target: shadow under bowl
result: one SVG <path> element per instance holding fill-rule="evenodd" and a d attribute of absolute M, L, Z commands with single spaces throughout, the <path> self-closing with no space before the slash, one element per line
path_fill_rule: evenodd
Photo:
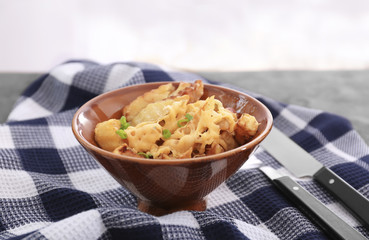
<path fill-rule="evenodd" d="M 204 94 L 202 99 L 215 95 L 215 98 L 221 101 L 224 107 L 231 107 L 238 113 L 248 113 L 254 116 L 260 124 L 258 131 L 251 141 L 237 148 L 218 154 L 195 158 L 166 160 L 160 159 L 148 159 L 114 154 L 99 148 L 94 139 L 94 131 L 96 124 L 112 118 L 119 119 L 122 114 L 122 108 L 146 92 L 168 82 L 157 82 L 126 87 L 102 94 L 92 99 L 86 103 L 76 112 L 72 121 L 72 130 L 77 140 L 118 182 L 138 198 L 138 208 L 142 211 L 158 216 L 181 210 L 196 210 L 201 211 L 206 209 L 206 196 L 238 170 L 255 150 L 260 143 L 268 134 L 272 127 L 273 118 L 267 107 L 253 97 L 241 92 L 215 85 L 204 84 Z M 178 86 L 179 82 L 173 82 L 173 86 Z"/>

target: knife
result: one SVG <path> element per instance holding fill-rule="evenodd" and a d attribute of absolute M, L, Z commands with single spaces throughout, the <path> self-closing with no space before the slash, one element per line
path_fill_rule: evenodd
<path fill-rule="evenodd" d="M 274 127 L 265 140 L 261 143 L 262 147 L 291 172 L 298 177 L 310 176 L 317 181 L 337 198 L 341 200 L 344 204 L 365 226 L 369 227 L 369 200 L 367 199 L 360 193 L 332 171 L 323 165 L 307 152 L 282 132 Z"/>
<path fill-rule="evenodd" d="M 289 177 L 280 175 L 276 170 L 268 166 L 264 166 L 259 168 L 273 183 L 276 187 L 288 197 L 293 203 L 297 204 L 297 207 L 303 212 L 314 222 L 324 230 L 327 234 L 335 239 L 342 239 L 353 240 L 366 239 L 363 235 L 356 230 L 345 222 L 301 186 Z"/>

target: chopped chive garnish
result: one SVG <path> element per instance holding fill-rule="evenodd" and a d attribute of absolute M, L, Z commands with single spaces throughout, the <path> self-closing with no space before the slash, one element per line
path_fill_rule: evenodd
<path fill-rule="evenodd" d="M 125 130 L 126 129 L 131 125 L 126 121 L 126 117 L 124 116 L 123 115 L 120 119 L 121 127 L 121 129 Z"/>
<path fill-rule="evenodd" d="M 123 139 L 127 139 L 127 133 L 122 129 L 120 129 L 115 132 Z"/>
<path fill-rule="evenodd" d="M 178 127 L 182 127 L 185 126 L 181 124 L 184 122 L 186 122 L 186 123 L 192 120 L 193 119 L 193 115 L 192 117 L 191 115 L 187 113 L 185 116 L 185 119 L 180 119 L 182 120 L 177 121 L 177 125 Z"/>
<path fill-rule="evenodd" d="M 124 123 L 126 124 L 122 125 L 122 128 L 123 130 L 128 128 L 130 125 L 129 123 Z"/>
<path fill-rule="evenodd" d="M 186 119 L 182 119 L 178 121 L 177 124 L 177 125 L 179 128 L 185 126 L 180 124 L 183 122 L 188 122 L 188 120 Z"/>
<path fill-rule="evenodd" d="M 138 152 L 137 154 L 145 157 L 146 158 L 151 158 L 154 156 L 149 152 L 146 153 L 142 152 Z"/>
<path fill-rule="evenodd" d="M 123 139 L 127 139 L 127 134 L 124 130 L 128 128 L 131 125 L 126 121 L 126 117 L 124 116 L 123 115 L 120 119 L 120 125 L 121 123 L 120 129 L 115 132 Z"/>
<path fill-rule="evenodd" d="M 185 116 L 187 120 L 188 118 L 188 121 L 191 121 L 193 119 L 193 115 L 192 117 L 191 115 L 187 113 Z"/>
<path fill-rule="evenodd" d="M 169 139 L 171 137 L 171 133 L 168 129 L 164 129 L 162 132 L 164 139 Z"/>

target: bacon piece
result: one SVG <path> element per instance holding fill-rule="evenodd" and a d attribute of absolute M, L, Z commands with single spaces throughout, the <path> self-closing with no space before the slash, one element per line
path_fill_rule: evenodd
<path fill-rule="evenodd" d="M 113 152 L 113 153 L 121 155 L 125 155 L 135 157 L 139 157 L 144 158 L 144 157 L 136 153 L 130 148 L 129 147 L 125 142 L 124 144 L 119 147 L 116 148 Z"/>
<path fill-rule="evenodd" d="M 258 129 L 259 124 L 254 116 L 253 116 L 249 114 L 242 114 L 240 118 L 238 120 L 235 129 L 235 137 L 236 141 L 240 144 L 244 144 L 252 138 L 256 133 Z"/>

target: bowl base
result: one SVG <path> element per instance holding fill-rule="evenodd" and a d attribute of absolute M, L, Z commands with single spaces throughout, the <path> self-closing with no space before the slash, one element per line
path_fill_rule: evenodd
<path fill-rule="evenodd" d="M 205 211 L 206 209 L 206 201 L 207 200 L 203 199 L 197 201 L 193 201 L 177 206 L 165 208 L 161 207 L 155 205 L 151 202 L 138 199 L 138 209 L 143 212 L 156 216 L 161 216 L 172 213 L 178 211 L 186 210 L 201 211 Z"/>

